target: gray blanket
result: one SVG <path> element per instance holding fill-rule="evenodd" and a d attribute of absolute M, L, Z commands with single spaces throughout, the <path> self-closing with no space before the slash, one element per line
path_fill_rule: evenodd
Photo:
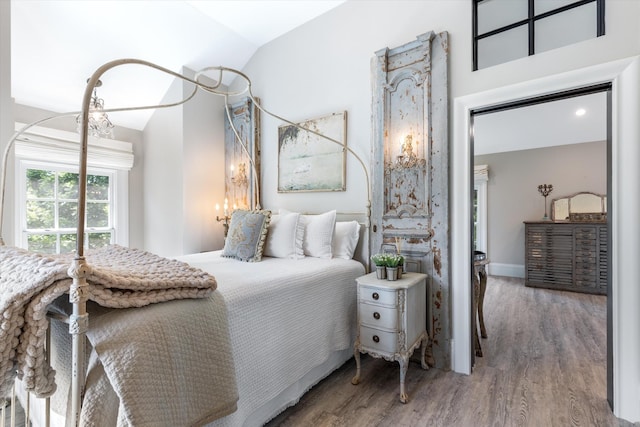
<path fill-rule="evenodd" d="M 171 418 L 167 411 L 157 411 L 156 407 L 167 406 L 167 386 L 171 391 L 170 398 L 182 387 L 190 391 L 193 379 L 210 378 L 201 374 L 208 369 L 210 353 L 199 351 L 202 338 L 213 337 L 216 341 L 215 357 L 229 359 L 215 370 L 216 377 L 209 386 L 223 391 L 211 393 L 228 397 L 211 405 L 211 396 L 204 399 L 194 396 L 194 402 L 188 409 L 197 422 L 226 414 L 234 409 L 237 398 L 233 364 L 229 357 L 230 349 L 225 307 L 222 298 L 208 298 L 217 287 L 213 276 L 179 261 L 162 258 L 146 252 L 113 245 L 86 254 L 87 261 L 92 269 L 87 278 L 91 299 L 103 306 L 119 308 L 148 306 L 153 303 L 182 299 L 202 298 L 200 305 L 217 310 L 204 336 L 202 332 L 186 332 L 189 326 L 179 319 L 192 317 L 193 310 L 187 301 L 164 302 L 167 306 L 152 310 L 148 309 L 108 310 L 90 321 L 89 337 L 112 384 L 133 424 L 143 425 L 132 420 L 145 420 L 162 415 L 167 423 Z M 44 358 L 44 342 L 47 325 L 46 308 L 59 296 L 68 291 L 71 283 L 66 273 L 71 261 L 71 256 L 49 257 L 6 246 L 0 246 L 0 312 L 3 317 L 0 326 L 0 393 L 7 396 L 16 375 L 22 378 L 26 389 L 41 397 L 51 395 L 55 390 L 55 372 Z M 185 408 L 177 408 L 177 419 L 185 421 Z M 185 376 L 164 375 L 167 369 L 176 371 Z M 167 379 L 171 385 L 160 387 L 156 384 Z"/>

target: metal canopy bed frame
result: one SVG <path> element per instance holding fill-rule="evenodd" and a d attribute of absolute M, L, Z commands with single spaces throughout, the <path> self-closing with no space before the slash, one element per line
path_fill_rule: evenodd
<path fill-rule="evenodd" d="M 4 245 L 2 233 L 7 166 L 11 149 L 18 137 L 32 127 L 52 119 L 67 116 L 81 115 L 80 137 L 78 199 L 78 215 L 76 245 L 76 252 L 67 274 L 73 279 L 69 292 L 69 301 L 72 306 L 72 312 L 68 318 L 69 332 L 72 336 L 71 385 L 71 410 L 72 424 L 77 426 L 79 422 L 85 383 L 85 367 L 86 363 L 85 344 L 89 321 L 89 314 L 87 310 L 87 301 L 91 299 L 87 277 L 91 267 L 85 256 L 84 234 L 85 229 L 87 178 L 87 162 L 90 104 L 94 90 L 99 84 L 100 77 L 109 70 L 122 65 L 137 65 L 149 67 L 195 85 L 193 92 L 183 100 L 173 103 L 155 105 L 104 109 L 104 113 L 163 108 L 181 105 L 192 99 L 199 89 L 215 95 L 224 97 L 226 113 L 237 141 L 249 158 L 252 168 L 254 160 L 244 144 L 230 117 L 229 97 L 248 96 L 260 111 L 286 123 L 339 145 L 354 157 L 361 166 L 365 176 L 367 192 L 366 208 L 364 213 L 365 223 L 364 241 L 365 254 L 370 254 L 370 245 L 369 233 L 371 210 L 371 189 L 368 169 L 361 157 L 344 143 L 302 126 L 271 112 L 264 108 L 252 93 L 251 81 L 247 75 L 237 70 L 220 66 L 207 67 L 197 72 L 193 79 L 150 62 L 138 59 L 126 58 L 108 62 L 97 69 L 87 81 L 83 97 L 81 111 L 57 114 L 26 125 L 14 134 L 5 148 L 0 179 L 0 245 Z M 230 90 L 221 84 L 225 73 L 232 74 L 241 79 L 243 86 L 237 90 Z M 253 173 L 256 208 L 261 209 L 258 177 Z M 200 79 L 208 73 L 218 73 L 213 84 L 206 84 Z M 365 269 L 369 272 L 368 259 L 364 259 Z"/>

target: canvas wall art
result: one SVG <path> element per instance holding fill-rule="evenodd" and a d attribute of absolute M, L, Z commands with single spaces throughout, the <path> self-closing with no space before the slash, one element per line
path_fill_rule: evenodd
<path fill-rule="evenodd" d="M 312 130 L 333 139 L 338 142 L 331 141 L 313 133 L 288 124 L 280 126 L 278 130 L 278 192 L 342 191 L 346 190 L 346 127 L 347 113 L 345 111 L 298 123 L 303 128 Z"/>

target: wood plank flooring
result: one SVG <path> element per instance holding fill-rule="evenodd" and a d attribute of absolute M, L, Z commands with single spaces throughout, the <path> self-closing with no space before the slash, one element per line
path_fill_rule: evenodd
<path fill-rule="evenodd" d="M 477 358 L 473 374 L 469 376 L 433 369 L 424 372 L 417 363 L 412 363 L 407 374 L 407 386 L 410 400 L 405 406 L 398 401 L 398 364 L 363 356 L 361 384 L 354 386 L 349 382 L 356 371 L 353 359 L 308 392 L 296 406 L 288 409 L 269 423 L 268 427 L 289 426 L 578 426 L 613 426 L 626 427 L 635 425 L 614 417 L 606 401 L 606 297 L 525 287 L 522 279 L 489 276 L 485 301 L 485 321 L 489 338 L 481 340 L 485 357 Z"/>

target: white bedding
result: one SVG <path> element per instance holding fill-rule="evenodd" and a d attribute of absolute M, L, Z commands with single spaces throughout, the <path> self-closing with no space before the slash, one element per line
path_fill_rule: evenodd
<path fill-rule="evenodd" d="M 351 356 L 356 330 L 356 278 L 364 273 L 364 266 L 355 260 L 306 258 L 296 260 L 266 257 L 259 263 L 244 263 L 219 257 L 219 251 L 185 256 L 178 258 L 214 275 L 225 301 L 229 315 L 229 326 L 239 394 L 238 408 L 236 412 L 209 425 L 219 426 L 261 425 L 276 415 L 287 406 L 296 403 L 300 396 L 316 381 L 327 375 L 332 371 L 311 372 L 316 368 L 329 362 L 329 369 L 333 369 Z M 299 388 L 287 389 L 309 373 L 312 383 L 302 383 Z M 275 405 L 269 405 L 275 399 Z"/>
<path fill-rule="evenodd" d="M 220 251 L 182 256 L 178 258 L 215 276 L 218 286 L 215 294 L 223 297 L 226 306 L 239 398 L 236 411 L 207 425 L 214 426 L 260 426 L 294 403 L 313 385 L 351 357 L 356 330 L 356 278 L 364 273 L 363 265 L 355 260 L 306 258 L 296 260 L 264 257 L 261 262 L 247 263 L 220 257 Z M 118 405 L 104 402 L 118 402 L 117 397 L 110 387 L 105 390 L 105 373 L 98 364 L 89 370 L 90 382 L 98 385 L 95 390 L 89 389 L 87 394 L 96 393 L 89 401 L 94 403 L 84 407 L 83 412 L 104 418 L 89 424 L 105 426 L 104 419 L 119 420 L 117 425 L 123 425 L 122 409 L 118 414 Z M 163 380 L 161 371 L 154 380 Z M 177 393 L 174 398 L 178 402 L 181 396 Z"/>

